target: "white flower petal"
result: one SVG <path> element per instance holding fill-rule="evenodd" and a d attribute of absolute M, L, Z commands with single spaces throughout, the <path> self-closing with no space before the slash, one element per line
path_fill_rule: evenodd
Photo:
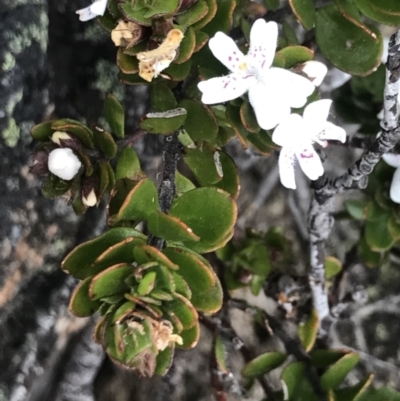
<path fill-rule="evenodd" d="M 302 150 L 296 152 L 296 156 L 301 168 L 306 175 L 309 179 L 314 180 L 318 179 L 319 177 L 323 175 L 324 171 L 322 163 L 318 155 L 312 146 L 308 146 L 303 148 Z"/>
<path fill-rule="evenodd" d="M 397 168 L 394 174 L 391 185 L 390 190 L 390 197 L 392 201 L 396 203 L 400 203 L 400 169 Z"/>
<path fill-rule="evenodd" d="M 326 65 L 320 62 L 315 60 L 311 60 L 306 62 L 300 66 L 302 72 L 306 74 L 310 79 L 315 86 L 319 86 L 322 82 L 326 75 L 328 71 L 328 69 Z"/>
<path fill-rule="evenodd" d="M 280 151 L 279 160 L 278 164 L 279 166 L 280 179 L 283 186 L 287 188 L 296 189 L 295 178 L 295 173 L 294 169 L 295 157 L 293 150 L 289 148 L 285 147 Z"/>
<path fill-rule="evenodd" d="M 335 140 L 339 141 L 343 143 L 346 142 L 346 131 L 342 128 L 332 123 L 328 122 L 326 122 L 324 129 L 318 136 L 318 139 L 323 141 L 326 140 Z"/>
<path fill-rule="evenodd" d="M 249 89 L 249 98 L 251 105 L 252 105 L 256 115 L 257 121 L 261 128 L 268 130 L 273 128 L 290 115 L 290 106 L 280 93 L 275 90 L 273 86 L 269 87 L 258 81 L 252 84 Z"/>
<path fill-rule="evenodd" d="M 272 138 L 273 142 L 280 146 L 284 146 L 294 147 L 301 146 L 301 141 L 304 140 L 304 131 L 305 127 L 303 119 L 300 115 L 296 114 L 291 114 L 276 127 L 273 133 Z"/>
<path fill-rule="evenodd" d="M 389 153 L 387 153 L 382 156 L 382 157 L 385 162 L 389 165 L 395 168 L 396 168 L 400 167 L 400 155 Z"/>
<path fill-rule="evenodd" d="M 212 78 L 208 80 L 199 82 L 198 87 L 202 94 L 202 102 L 205 104 L 213 104 L 220 103 L 234 99 L 244 94 L 248 89 L 251 82 L 256 81 L 254 77 L 243 78 L 241 75 L 235 74 L 231 74 L 223 77 Z"/>
<path fill-rule="evenodd" d="M 323 131 L 327 123 L 327 120 L 332 102 L 332 100 L 328 99 L 323 99 L 310 103 L 305 109 L 303 115 L 304 120 L 308 127 L 308 134 L 310 138 L 314 138 Z"/>
<path fill-rule="evenodd" d="M 48 167 L 50 172 L 62 179 L 67 180 L 71 180 L 78 172 L 81 166 L 81 162 L 80 161 L 70 148 L 58 148 L 50 152 L 48 160 Z"/>
<path fill-rule="evenodd" d="M 250 47 L 246 58 L 250 64 L 258 69 L 266 69 L 271 66 L 274 58 L 277 45 L 278 31 L 278 25 L 274 22 L 265 23 L 267 22 L 263 19 L 257 19 L 254 23 L 251 29 L 250 36 Z"/>
<path fill-rule="evenodd" d="M 306 78 L 287 70 L 281 68 L 271 67 L 263 76 L 263 82 L 268 86 L 273 86 L 278 87 L 281 94 L 285 97 L 286 101 L 290 107 L 297 108 L 303 107 L 307 101 L 307 98 L 314 92 L 315 88 L 313 84 Z"/>
<path fill-rule="evenodd" d="M 222 32 L 217 32 L 214 37 L 209 40 L 209 46 L 214 56 L 232 72 L 243 72 L 246 70 L 247 66 L 246 60 L 243 54 L 238 48 L 233 39 L 228 36 Z"/>
<path fill-rule="evenodd" d="M 77 14 L 79 14 L 79 19 L 82 21 L 86 21 L 95 18 L 95 17 L 104 15 L 106 8 L 107 4 L 107 0 L 97 0 L 94 2 L 89 6 L 80 10 L 76 11 Z"/>

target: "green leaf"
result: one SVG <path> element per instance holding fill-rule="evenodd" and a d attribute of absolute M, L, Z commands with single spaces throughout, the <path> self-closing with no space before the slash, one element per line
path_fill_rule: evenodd
<path fill-rule="evenodd" d="M 397 27 L 400 25 L 400 3 L 396 0 L 387 0 L 383 1 L 379 0 L 354 0 L 354 2 L 363 14 L 369 18 L 380 23 Z"/>
<path fill-rule="evenodd" d="M 282 373 L 281 378 L 284 382 L 286 386 L 288 395 L 287 399 L 291 401 L 319 401 L 320 398 L 316 395 L 314 390 L 306 376 L 305 370 L 305 364 L 302 362 L 294 362 L 285 367 Z"/>
<path fill-rule="evenodd" d="M 179 48 L 179 53 L 178 57 L 174 60 L 175 63 L 180 64 L 181 64 L 189 60 L 193 53 L 195 48 L 196 43 L 195 32 L 193 28 L 192 27 L 188 27 L 188 28 L 185 32 L 185 34 Z"/>
<path fill-rule="evenodd" d="M 197 188 L 184 194 L 174 201 L 170 211 L 170 215 L 178 218 L 188 225 L 202 239 L 198 242 L 185 242 L 184 244 L 194 250 L 200 252 L 209 252 L 218 248 L 231 233 L 235 224 L 237 215 L 237 208 L 235 203 L 228 193 L 217 188 Z"/>
<path fill-rule="evenodd" d="M 341 349 L 318 349 L 310 352 L 311 362 L 316 368 L 323 369 L 334 363 L 338 361 L 344 356 L 350 353 L 350 351 Z"/>
<path fill-rule="evenodd" d="M 202 0 L 198 0 L 183 13 L 177 16 L 176 20 L 178 24 L 186 27 L 192 25 L 200 20 L 207 15 L 208 7 L 206 1 Z"/>
<path fill-rule="evenodd" d="M 192 62 L 191 58 L 185 62 L 181 64 L 171 63 L 169 67 L 166 69 L 162 71 L 162 75 L 168 76 L 170 80 L 177 81 L 181 81 L 185 79 L 189 75 L 191 68 Z"/>
<path fill-rule="evenodd" d="M 201 186 L 208 186 L 214 184 L 222 180 L 222 175 L 221 166 L 219 160 L 219 153 L 213 149 L 208 147 L 203 147 L 202 149 L 198 148 L 192 149 L 187 147 L 184 151 L 184 158 L 185 162 L 193 173 L 196 178 Z"/>
<path fill-rule="evenodd" d="M 240 115 L 240 108 L 232 105 L 233 104 L 228 104 L 226 108 L 226 117 L 236 135 L 242 144 L 244 148 L 248 147 L 246 139 L 248 135 L 248 133 L 245 127 L 243 126 Z"/>
<path fill-rule="evenodd" d="M 240 188 L 240 184 L 238 170 L 234 161 L 228 154 L 222 151 L 218 151 L 219 157 L 219 161 L 221 165 L 223 176 L 221 180 L 213 185 L 226 191 L 235 199 L 239 196 Z"/>
<path fill-rule="evenodd" d="M 97 127 L 92 130 L 93 134 L 93 141 L 95 145 L 98 149 L 102 151 L 107 158 L 114 158 L 117 153 L 117 146 L 111 134 Z"/>
<path fill-rule="evenodd" d="M 120 48 L 117 53 L 117 64 L 121 71 L 126 74 L 137 74 L 139 71 L 139 62 L 136 56 L 125 54 L 122 48 Z"/>
<path fill-rule="evenodd" d="M 342 269 L 342 263 L 337 258 L 330 256 L 326 256 L 325 259 L 325 266 L 326 278 L 328 279 L 334 276 L 339 273 Z"/>
<path fill-rule="evenodd" d="M 209 313 L 214 313 L 219 310 L 222 304 L 222 293 L 220 285 L 215 273 L 209 263 L 201 256 L 187 248 L 178 246 L 170 246 L 162 251 L 170 260 L 179 266 L 177 273 L 186 281 L 192 293 L 191 301 L 197 310 Z"/>
<path fill-rule="evenodd" d="M 116 323 L 121 320 L 122 320 L 136 308 L 136 304 L 132 301 L 128 301 L 124 303 L 114 312 L 112 323 Z"/>
<path fill-rule="evenodd" d="M 77 121 L 69 119 L 58 120 L 53 122 L 51 128 L 55 131 L 65 131 L 70 133 L 77 137 L 84 145 L 90 148 L 94 148 L 93 138 L 93 134 L 91 130 L 86 126 Z"/>
<path fill-rule="evenodd" d="M 151 262 L 157 262 L 168 268 L 172 270 L 177 270 L 178 266 L 169 259 L 166 255 L 156 248 L 152 246 L 148 245 L 140 245 L 134 249 L 135 260 L 140 264 Z"/>
<path fill-rule="evenodd" d="M 174 348 L 170 346 L 168 346 L 168 347 L 158 353 L 156 360 L 156 363 L 155 374 L 162 376 L 163 376 L 167 373 L 173 362 Z"/>
<path fill-rule="evenodd" d="M 232 26 L 233 13 L 236 6 L 236 0 L 217 0 L 217 11 L 215 15 L 212 19 L 202 30 L 207 33 L 210 37 L 214 36 L 216 32 L 221 31 L 225 33 L 228 33 Z"/>
<path fill-rule="evenodd" d="M 398 241 L 400 238 L 400 225 L 398 221 L 392 216 L 390 216 L 388 220 L 388 229 L 390 234 L 395 241 Z"/>
<path fill-rule="evenodd" d="M 375 252 L 371 249 L 366 240 L 364 235 L 364 237 L 362 237 L 358 244 L 358 251 L 364 264 L 369 267 L 372 268 L 379 266 L 382 261 L 383 257 L 381 253 L 379 252 Z"/>
<path fill-rule="evenodd" d="M 359 355 L 355 353 L 348 353 L 326 370 L 324 374 L 321 377 L 321 388 L 327 391 L 331 389 L 336 389 L 342 382 L 347 375 L 355 366 L 359 360 Z"/>
<path fill-rule="evenodd" d="M 391 235 L 388 226 L 388 217 L 375 221 L 367 221 L 365 228 L 365 238 L 368 244 L 372 251 L 383 251 L 391 248 L 395 241 Z"/>
<path fill-rule="evenodd" d="M 193 231 L 193 230 L 180 220 L 177 218 L 164 213 L 160 211 L 157 211 L 150 216 L 148 222 L 148 228 L 151 233 L 168 241 L 180 242 L 181 241 L 198 241 L 200 238 Z"/>
<path fill-rule="evenodd" d="M 110 32 L 115 28 L 117 24 L 117 20 L 115 18 L 109 11 L 110 10 L 106 10 L 103 16 L 98 16 L 96 19 L 102 28 L 109 32 Z"/>
<path fill-rule="evenodd" d="M 40 124 L 34 126 L 31 131 L 30 133 L 33 139 L 39 141 L 43 142 L 45 141 L 49 141 L 54 131 L 51 127 L 55 120 L 50 120 L 52 121 L 47 121 Z"/>
<path fill-rule="evenodd" d="M 276 11 L 279 7 L 280 0 L 264 0 L 265 5 L 266 5 L 268 10 Z"/>
<path fill-rule="evenodd" d="M 367 201 L 359 200 L 349 200 L 345 202 L 345 206 L 347 211 L 350 215 L 352 217 L 357 220 L 361 220 L 365 219 Z"/>
<path fill-rule="evenodd" d="M 178 196 L 182 195 L 184 193 L 196 188 L 196 187 L 193 183 L 193 182 L 183 175 L 178 171 L 176 173 L 175 180 L 177 195 Z"/>
<path fill-rule="evenodd" d="M 400 401 L 400 393 L 390 388 L 389 388 L 381 387 L 383 388 L 375 389 L 369 389 L 356 401 Z"/>
<path fill-rule="evenodd" d="M 365 210 L 366 214 L 366 220 L 368 221 L 375 222 L 377 221 L 386 219 L 388 215 L 387 211 L 383 208 L 376 202 L 372 200 L 367 203 Z"/>
<path fill-rule="evenodd" d="M 128 20 L 144 26 L 151 26 L 152 19 L 146 16 L 148 8 L 144 7 L 141 0 L 138 1 L 119 4 L 119 7 L 122 13 Z"/>
<path fill-rule="evenodd" d="M 100 305 L 100 302 L 93 301 L 89 296 L 89 288 L 92 278 L 93 277 L 87 277 L 86 279 L 79 283 L 73 292 L 70 299 L 69 305 L 69 309 L 75 316 L 82 317 L 86 317 L 90 316 L 97 311 Z"/>
<path fill-rule="evenodd" d="M 332 4 L 319 9 L 316 14 L 316 40 L 322 52 L 337 68 L 355 75 L 367 75 L 374 71 L 380 64 L 383 48 L 383 42 L 381 34 L 377 28 L 371 25 L 358 23 L 355 19 L 351 21 L 345 18 L 339 10 Z"/>
<path fill-rule="evenodd" d="M 134 184 L 135 185 L 126 192 L 122 189 L 119 195 L 120 188 L 118 185 L 122 180 L 118 181 L 117 185 L 111 195 L 109 206 L 109 221 L 113 224 L 121 220 L 129 220 L 139 222 L 148 219 L 150 215 L 158 210 L 159 206 L 157 190 L 153 181 L 149 179 L 144 179 Z"/>
<path fill-rule="evenodd" d="M 215 141 L 218 131 L 218 125 L 214 114 L 210 108 L 198 100 L 192 99 L 183 99 L 178 106 L 184 108 L 187 112 L 187 117 L 184 123 L 184 128 L 194 141 L 206 141 L 212 143 Z"/>
<path fill-rule="evenodd" d="M 246 365 L 242 370 L 242 375 L 247 378 L 254 378 L 267 373 L 276 368 L 280 366 L 286 359 L 286 355 L 282 353 L 278 352 L 267 352 L 257 357 L 248 363 Z"/>
<path fill-rule="evenodd" d="M 87 274 L 91 274 L 93 275 L 98 273 L 113 265 L 124 263 L 133 263 L 133 258 L 132 253 L 135 247 L 140 244 L 143 244 L 144 240 L 141 238 L 127 238 L 111 246 L 102 252 L 96 259 L 91 266 L 87 270 Z"/>
<path fill-rule="evenodd" d="M 249 133 L 247 137 L 247 141 L 253 145 L 261 154 L 266 155 L 270 155 L 273 151 L 277 149 L 277 145 L 273 142 L 270 135 L 266 131 L 262 130 L 258 133 Z"/>
<path fill-rule="evenodd" d="M 205 32 L 201 31 L 196 31 L 195 33 L 196 39 L 196 43 L 194 51 L 194 53 L 197 52 L 205 46 L 209 39 L 209 37 Z"/>
<path fill-rule="evenodd" d="M 283 56 L 285 61 L 284 66 L 286 68 L 291 68 L 298 64 L 313 60 L 314 56 L 313 51 L 306 47 L 302 46 L 288 46 L 278 51 L 277 54 L 279 56 Z"/>
<path fill-rule="evenodd" d="M 159 83 L 150 86 L 150 100 L 152 109 L 156 112 L 162 112 L 167 111 L 173 109 L 177 107 L 177 102 L 173 93 L 171 89 L 164 83 Z"/>
<path fill-rule="evenodd" d="M 189 329 L 185 330 L 180 333 L 181 338 L 182 336 L 183 344 L 178 346 L 180 347 L 178 348 L 189 349 L 194 347 L 197 345 L 200 335 L 200 327 L 197 321 L 194 326 Z"/>
<path fill-rule="evenodd" d="M 42 186 L 42 193 L 46 198 L 53 199 L 57 198 L 64 194 L 71 186 L 71 181 L 67 181 L 63 180 L 56 176 L 50 174 L 44 179 Z"/>
<path fill-rule="evenodd" d="M 125 129 L 124 125 L 125 119 L 124 110 L 122 106 L 118 100 L 114 95 L 110 94 L 105 99 L 104 107 L 104 111 L 105 117 L 107 121 L 111 128 L 113 134 L 120 138 L 123 138 L 125 134 Z"/>
<path fill-rule="evenodd" d="M 149 272 L 141 279 L 139 285 L 137 289 L 137 293 L 142 296 L 149 294 L 152 290 L 153 290 L 156 278 L 156 273 L 154 272 Z"/>
<path fill-rule="evenodd" d="M 196 31 L 198 31 L 208 24 L 215 17 L 217 10 L 217 1 L 215 0 L 205 0 L 206 5 L 207 3 L 208 9 L 207 14 L 200 20 L 199 21 L 194 23 L 192 26 Z"/>
<path fill-rule="evenodd" d="M 109 164 L 108 162 L 104 161 L 99 161 L 98 164 L 98 171 L 97 173 L 100 178 L 99 186 L 98 191 L 98 196 L 100 199 L 104 196 L 105 192 L 109 186 L 110 180 L 107 164 Z"/>
<path fill-rule="evenodd" d="M 371 374 L 365 378 L 355 385 L 348 387 L 336 390 L 335 393 L 335 400 L 340 401 L 355 401 L 361 399 L 359 398 L 372 383 L 374 375 Z"/>
<path fill-rule="evenodd" d="M 304 26 L 307 31 L 313 28 L 315 23 L 315 10 L 314 5 L 312 0 L 289 0 L 290 7 L 291 7 L 293 12 L 300 23 Z"/>
<path fill-rule="evenodd" d="M 298 335 L 301 342 L 306 352 L 309 352 L 313 347 L 315 343 L 317 336 L 319 327 L 319 323 L 318 314 L 316 310 L 312 309 L 311 313 L 306 322 L 304 323 L 300 323 L 298 327 Z"/>
<path fill-rule="evenodd" d="M 241 104 L 240 111 L 240 115 L 241 121 L 246 130 L 250 132 L 257 133 L 260 131 L 260 126 L 258 125 L 256 117 L 253 109 L 249 102 L 245 101 Z"/>
<path fill-rule="evenodd" d="M 122 151 L 117 163 L 115 175 L 115 179 L 119 180 L 123 178 L 128 178 L 132 180 L 138 179 L 141 174 L 140 162 L 136 152 L 133 148 L 128 145 Z"/>
<path fill-rule="evenodd" d="M 109 248 L 127 239 L 141 239 L 144 243 L 146 238 L 143 234 L 136 230 L 131 228 L 124 228 L 120 227 L 111 229 L 109 231 L 97 238 L 86 242 L 78 246 L 67 255 L 64 259 L 61 266 L 63 270 L 77 278 L 83 279 L 97 273 L 88 274 L 86 272 L 100 255 Z"/>
<path fill-rule="evenodd" d="M 188 299 L 179 294 L 175 294 L 175 298 L 173 301 L 167 302 L 164 304 L 163 308 L 166 309 L 167 313 L 173 313 L 179 320 L 182 324 L 184 330 L 190 329 L 198 323 L 198 315 L 196 310 Z"/>
<path fill-rule="evenodd" d="M 160 0 L 155 2 L 151 2 L 151 7 L 149 7 L 147 12 L 144 14 L 145 18 L 158 18 L 164 15 L 168 15 L 172 14 L 177 10 L 179 5 L 180 5 L 180 1 L 178 0 Z"/>
<path fill-rule="evenodd" d="M 222 341 L 222 338 L 218 333 L 215 338 L 214 349 L 215 360 L 219 370 L 224 373 L 228 375 L 229 371 L 226 364 L 226 353 L 224 345 Z"/>
<path fill-rule="evenodd" d="M 165 134 L 169 135 L 173 133 L 181 127 L 185 121 L 187 116 L 186 110 L 181 108 L 177 108 L 169 111 L 157 113 L 150 113 L 146 115 L 146 119 L 140 122 L 139 124 L 142 129 L 149 133 Z"/>
<path fill-rule="evenodd" d="M 96 300 L 109 296 L 126 292 L 129 288 L 125 283 L 125 279 L 132 274 L 134 270 L 133 266 L 130 264 L 121 263 L 110 267 L 100 273 L 93 278 L 90 285 L 89 291 L 89 295 L 91 299 Z"/>

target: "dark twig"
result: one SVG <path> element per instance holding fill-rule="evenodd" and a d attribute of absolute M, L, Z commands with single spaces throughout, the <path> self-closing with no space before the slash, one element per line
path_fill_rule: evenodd
<path fill-rule="evenodd" d="M 159 198 L 160 210 L 165 213 L 168 213 L 170 209 L 176 193 L 175 177 L 178 161 L 181 157 L 182 150 L 182 146 L 178 139 L 178 131 L 172 135 L 165 137 L 164 141 L 162 158 L 164 162 L 162 180 L 158 192 Z M 148 243 L 160 249 L 164 247 L 165 242 L 162 238 L 150 235 Z"/>
<path fill-rule="evenodd" d="M 384 117 L 381 123 L 381 132 L 368 151 L 343 175 L 333 180 L 328 179 L 325 175 L 312 184 L 313 192 L 313 197 L 310 208 L 308 226 L 310 238 L 310 260 L 311 268 L 309 274 L 309 281 L 313 297 L 314 306 L 318 314 L 321 323 L 330 323 L 327 291 L 325 287 L 325 272 L 324 268 L 325 252 L 325 242 L 329 235 L 334 222 L 333 218 L 329 213 L 334 195 L 349 189 L 364 189 L 367 184 L 369 175 L 381 158 L 383 154 L 388 152 L 393 148 L 400 138 L 400 130 L 398 126 L 398 120 L 397 99 L 399 91 L 400 67 L 400 30 L 390 38 L 388 61 L 386 67 L 386 82 L 384 94 Z"/>

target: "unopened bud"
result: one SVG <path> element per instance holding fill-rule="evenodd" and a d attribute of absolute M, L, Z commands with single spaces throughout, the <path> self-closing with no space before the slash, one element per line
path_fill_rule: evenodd
<path fill-rule="evenodd" d="M 53 174 L 64 180 L 70 180 L 74 178 L 78 172 L 82 165 L 80 161 L 70 148 L 59 148 L 50 152 L 48 159 L 48 168 L 52 174 Z"/>
<path fill-rule="evenodd" d="M 85 197 L 82 193 L 82 201 L 85 206 L 92 207 L 96 205 L 97 201 L 97 197 L 93 188 L 90 193 L 86 196 Z"/>
<path fill-rule="evenodd" d="M 48 165 L 48 153 L 45 151 L 41 150 L 34 152 L 33 159 L 33 163 L 30 167 L 30 172 L 34 174 L 40 175 L 44 175 L 48 173 L 49 172 Z"/>
<path fill-rule="evenodd" d="M 58 145 L 61 146 L 61 144 L 60 140 L 70 140 L 71 138 L 71 137 L 68 133 L 61 131 L 57 131 L 55 132 L 54 132 L 51 138 L 52 141 Z"/>

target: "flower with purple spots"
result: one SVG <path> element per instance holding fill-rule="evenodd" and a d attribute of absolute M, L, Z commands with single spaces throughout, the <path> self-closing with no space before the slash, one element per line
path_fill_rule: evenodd
<path fill-rule="evenodd" d="M 225 102 L 239 97 L 248 92 L 250 102 L 254 110 L 259 126 L 264 129 L 272 129 L 290 115 L 291 108 L 304 107 L 308 97 L 314 91 L 315 87 L 307 78 L 282 68 L 272 67 L 274 57 L 277 44 L 278 32 L 278 25 L 274 22 L 266 23 L 264 19 L 259 19 L 253 24 L 250 34 L 250 43 L 248 55 L 243 55 L 233 40 L 222 32 L 217 32 L 209 42 L 209 46 L 215 57 L 231 71 L 230 75 L 214 78 L 201 82 L 197 85 L 202 93 L 202 102 L 206 104 L 213 104 Z"/>
<path fill-rule="evenodd" d="M 106 8 L 107 4 L 107 0 L 95 0 L 91 5 L 83 9 L 81 9 L 76 12 L 79 16 L 80 21 L 87 21 L 96 17 L 104 15 Z"/>
<path fill-rule="evenodd" d="M 327 140 L 337 140 L 343 143 L 346 139 L 346 132 L 341 128 L 327 121 L 332 100 L 324 99 L 309 104 L 304 110 L 303 117 L 297 114 L 292 114 L 284 121 L 277 126 L 272 136 L 272 140 L 278 145 L 282 147 L 279 158 L 279 169 L 281 182 L 286 188 L 296 189 L 294 166 L 297 160 L 303 172 L 312 180 L 317 180 L 324 172 L 323 166 L 321 161 L 312 144 L 317 143 L 324 147 L 328 145 Z"/>

